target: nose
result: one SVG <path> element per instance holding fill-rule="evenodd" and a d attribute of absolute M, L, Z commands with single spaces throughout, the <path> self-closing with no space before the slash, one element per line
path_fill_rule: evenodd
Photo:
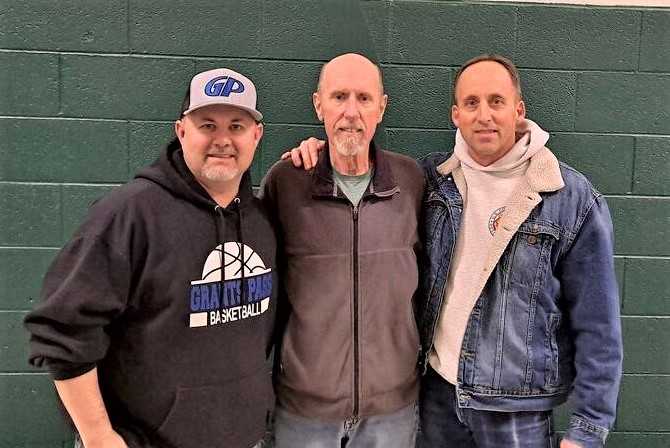
<path fill-rule="evenodd" d="M 216 134 L 214 136 L 213 143 L 218 146 L 223 147 L 224 147 L 231 144 L 232 142 L 231 138 L 230 133 L 225 130 L 217 130 Z"/>
<path fill-rule="evenodd" d="M 356 99 L 356 98 L 351 97 L 346 101 L 344 110 L 344 114 L 345 118 L 351 119 L 355 119 L 359 116 L 359 112 L 358 105 Z"/>
<path fill-rule="evenodd" d="M 491 121 L 491 110 L 489 106 L 489 105 L 484 102 L 482 103 L 481 103 L 478 109 L 478 113 L 477 117 L 480 122 L 487 122 Z"/>

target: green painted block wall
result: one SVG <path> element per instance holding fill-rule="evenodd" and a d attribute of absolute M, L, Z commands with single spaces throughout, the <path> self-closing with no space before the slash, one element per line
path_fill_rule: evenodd
<path fill-rule="evenodd" d="M 27 365 L 27 335 L 21 324 L 24 316 L 38 301 L 41 278 L 58 250 L 77 227 L 91 202 L 153 160 L 169 138 L 187 82 L 195 72 L 223 65 L 250 75 L 259 89 L 259 106 L 266 118 L 266 132 L 251 170 L 256 184 L 284 150 L 309 135 L 323 135 L 311 107 L 311 96 L 321 63 L 346 51 L 364 52 L 381 63 L 390 104 L 377 140 L 391 149 L 417 157 L 452 147 L 455 129 L 449 118 L 452 79 L 460 63 L 481 52 L 499 52 L 512 58 L 519 67 L 529 116 L 551 132 L 550 147 L 566 162 L 585 173 L 609 201 L 616 233 L 616 264 L 621 296 L 625 350 L 624 374 L 615 428 L 608 447 L 670 447 L 670 222 L 670 9 L 441 1 L 265 0 L 230 0 L 215 4 L 202 0 L 2 0 L 0 10 L 0 447 L 59 448 L 70 445 L 71 433 L 62 418 L 49 376 Z M 567 404 L 557 411 L 558 427 L 564 427 L 569 410 Z"/>

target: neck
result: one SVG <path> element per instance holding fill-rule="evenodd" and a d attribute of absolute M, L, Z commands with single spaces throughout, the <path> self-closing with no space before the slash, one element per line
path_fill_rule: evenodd
<path fill-rule="evenodd" d="M 368 151 L 362 151 L 352 156 L 341 156 L 334 148 L 330 147 L 329 152 L 331 163 L 334 169 L 341 174 L 352 176 L 355 175 L 360 175 L 368 172 L 370 168 L 370 164 Z"/>

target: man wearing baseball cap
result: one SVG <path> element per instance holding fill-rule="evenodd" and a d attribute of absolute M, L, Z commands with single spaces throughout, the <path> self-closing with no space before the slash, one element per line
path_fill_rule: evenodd
<path fill-rule="evenodd" d="M 176 136 L 154 164 L 140 171 L 133 180 L 118 188 L 92 206 L 85 221 L 55 259 L 43 282 L 42 303 L 25 318 L 30 335 L 30 362 L 51 372 L 59 395 L 77 430 L 76 447 L 259 447 L 264 436 L 268 415 L 274 404 L 268 357 L 272 342 L 276 294 L 275 263 L 276 243 L 273 229 L 261 204 L 252 194 L 249 168 L 263 132 L 262 115 L 257 111 L 255 85 L 245 76 L 225 68 L 198 73 L 192 80 L 175 127 Z"/>

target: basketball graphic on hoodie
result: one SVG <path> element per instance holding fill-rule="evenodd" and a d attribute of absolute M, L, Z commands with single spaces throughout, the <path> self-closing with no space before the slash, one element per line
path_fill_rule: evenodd
<path fill-rule="evenodd" d="M 230 323 L 258 316 L 267 311 L 272 290 L 272 270 L 267 267 L 257 252 L 247 245 L 237 242 L 226 242 L 215 247 L 206 258 L 202 273 L 202 279 L 191 281 L 189 302 L 190 306 L 189 327 L 204 327 Z"/>

